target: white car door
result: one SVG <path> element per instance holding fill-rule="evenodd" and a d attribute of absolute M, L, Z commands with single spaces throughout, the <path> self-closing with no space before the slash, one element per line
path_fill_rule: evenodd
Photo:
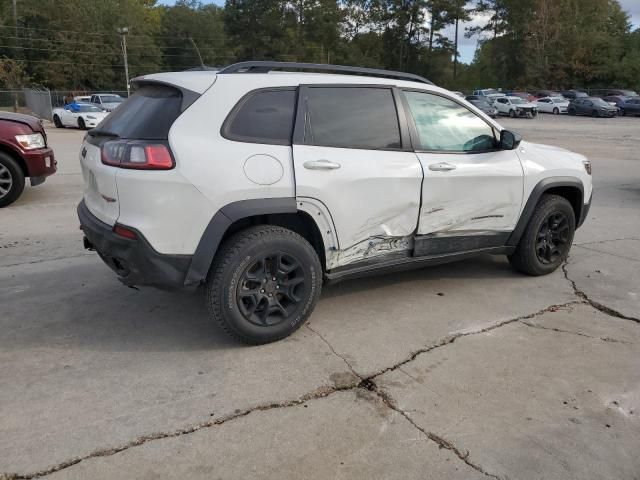
<path fill-rule="evenodd" d="M 438 94 L 409 90 L 403 92 L 411 120 L 412 138 L 416 138 L 416 150 L 424 171 L 424 179 L 422 189 L 422 203 L 416 241 L 415 255 L 434 255 L 503 245 L 517 222 L 523 198 L 523 169 L 515 150 L 499 150 L 497 138 L 500 132 L 482 118 L 455 99 Z"/>
<path fill-rule="evenodd" d="M 422 176 L 422 168 L 410 145 L 403 108 L 400 106 L 402 130 L 399 123 L 395 89 L 381 85 L 364 86 L 352 85 L 300 86 L 300 92 L 293 149 L 297 199 L 311 198 L 322 202 L 330 212 L 336 231 L 339 247 L 331 258 L 327 258 L 328 268 L 333 268 L 383 255 L 410 251 L 417 224 Z"/>
<path fill-rule="evenodd" d="M 547 98 L 542 98 L 544 99 L 540 99 L 536 102 L 539 112 L 550 113 L 552 110 L 552 105 L 553 105 L 551 100 Z"/>
<path fill-rule="evenodd" d="M 510 104 L 508 99 L 506 98 L 498 98 L 495 103 L 495 105 L 497 109 L 500 114 L 508 114 L 510 109 Z"/>
<path fill-rule="evenodd" d="M 61 120 L 64 126 L 78 126 L 75 122 L 75 117 L 68 104 L 67 106 L 65 106 L 63 111 L 61 115 Z"/>

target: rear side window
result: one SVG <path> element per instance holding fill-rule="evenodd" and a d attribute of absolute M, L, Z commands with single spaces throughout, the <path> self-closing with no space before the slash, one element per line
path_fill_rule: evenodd
<path fill-rule="evenodd" d="M 258 143 L 290 145 L 292 134 L 296 100 L 296 89 L 279 89 L 277 90 L 262 90 L 251 93 L 240 102 L 225 122 L 222 132 L 223 136 L 231 140 Z"/>
<path fill-rule="evenodd" d="M 161 85 L 146 85 L 137 90 L 129 99 L 124 102 L 115 110 L 109 114 L 96 130 L 96 133 L 105 132 L 117 135 L 121 138 L 132 139 L 166 140 L 171 126 L 181 113 L 182 94 L 178 89 Z"/>
<path fill-rule="evenodd" d="M 305 127 L 304 143 L 313 145 L 348 148 L 383 149 L 401 148 L 400 132 L 396 108 L 391 89 L 385 88 L 351 87 L 312 87 L 307 90 L 308 94 L 305 99 L 307 115 Z"/>

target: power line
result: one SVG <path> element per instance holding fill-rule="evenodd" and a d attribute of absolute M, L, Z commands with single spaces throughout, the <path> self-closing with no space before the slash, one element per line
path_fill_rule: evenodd
<path fill-rule="evenodd" d="M 77 50 L 55 49 L 51 49 L 34 47 L 30 47 L 14 46 L 9 45 L 5 46 L 0 46 L 0 49 L 4 48 L 8 48 L 24 50 L 33 50 L 40 51 L 59 52 L 81 54 L 93 55 L 98 54 L 104 54 L 107 52 L 101 51 L 83 51 Z M 182 54 L 160 54 L 162 53 L 155 54 L 151 53 L 146 55 L 147 56 L 172 57 L 183 57 L 185 56 L 196 57 L 198 56 L 194 53 L 184 55 Z M 114 51 L 114 54 L 120 52 Z M 114 48 L 118 48 L 118 47 L 114 45 Z"/>
<path fill-rule="evenodd" d="M 22 27 L 18 26 L 17 28 L 23 30 L 45 31 L 61 33 L 66 33 L 80 35 L 88 35 L 101 36 L 116 37 L 120 36 L 116 33 L 108 33 L 88 32 L 68 30 L 53 29 L 49 29 L 32 27 Z M 149 37 L 150 38 L 159 38 L 174 39 L 175 41 L 175 36 L 152 35 L 146 34 L 141 34 L 137 35 L 130 35 L 130 37 L 141 38 Z M 197 39 L 207 39 L 214 40 L 218 39 L 225 38 L 221 36 L 215 37 L 207 37 L 197 36 Z M 0 25 L 0 28 L 9 28 L 13 29 L 15 27 L 3 25 Z"/>

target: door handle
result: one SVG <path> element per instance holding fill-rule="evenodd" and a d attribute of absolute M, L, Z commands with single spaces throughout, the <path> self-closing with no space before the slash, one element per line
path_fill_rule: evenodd
<path fill-rule="evenodd" d="M 438 163 L 429 165 L 429 170 L 434 171 L 449 171 L 453 170 L 457 168 L 455 165 L 445 162 L 440 162 L 442 163 Z"/>
<path fill-rule="evenodd" d="M 307 169 L 314 170 L 331 170 L 340 168 L 342 166 L 338 163 L 327 160 L 316 160 L 304 162 L 303 166 Z"/>

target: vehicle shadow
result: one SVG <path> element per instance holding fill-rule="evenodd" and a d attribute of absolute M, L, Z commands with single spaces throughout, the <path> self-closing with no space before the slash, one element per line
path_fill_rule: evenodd
<path fill-rule="evenodd" d="M 151 288 L 132 289 L 122 286 L 112 273 L 97 258 L 81 257 L 49 271 L 37 271 L 12 278 L 0 291 L 0 302 L 3 306 L 3 313 L 0 317 L 0 350 L 7 352 L 28 348 L 79 349 L 116 352 L 137 351 L 149 352 L 219 350 L 249 348 L 227 336 L 209 317 L 204 290 L 167 292 Z M 409 288 L 417 282 L 434 282 L 433 288 L 437 290 L 439 281 L 473 281 L 523 277 L 512 270 L 503 257 L 481 257 L 472 260 L 416 270 L 347 281 L 325 287 L 319 303 L 335 300 L 344 295 L 356 295 L 367 290 L 378 290 L 381 295 L 386 288 L 404 286 Z"/>

